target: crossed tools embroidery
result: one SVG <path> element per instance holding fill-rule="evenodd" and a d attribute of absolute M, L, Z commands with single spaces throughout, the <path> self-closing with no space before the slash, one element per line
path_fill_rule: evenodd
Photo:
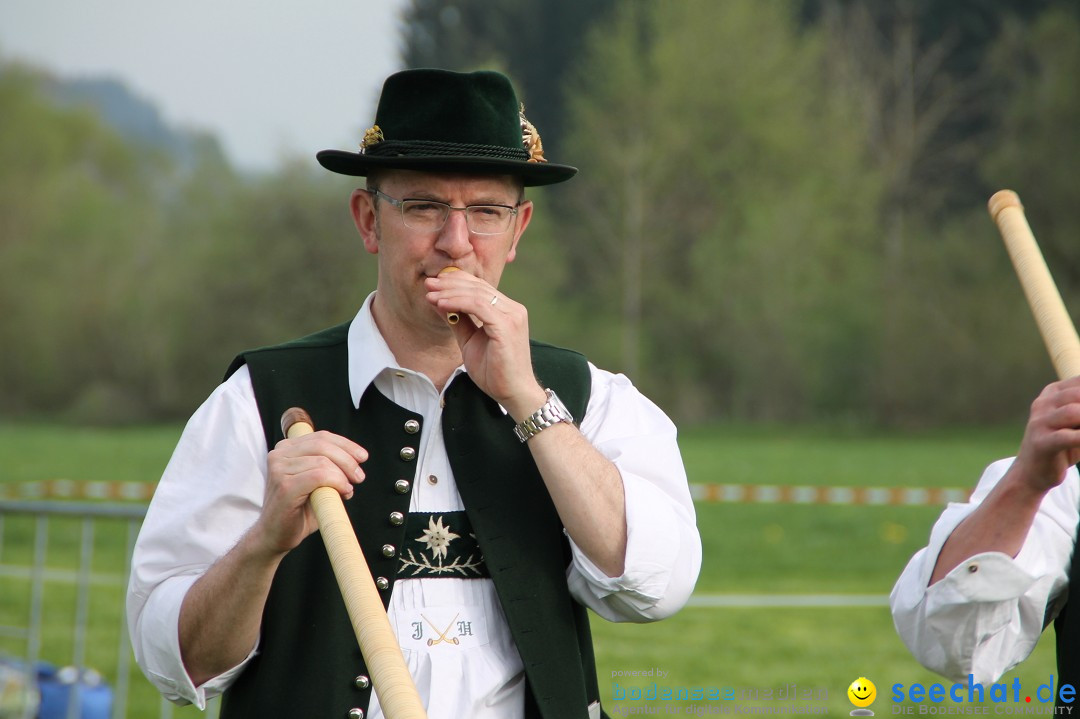
<path fill-rule="evenodd" d="M 442 631 L 424 613 L 419 614 L 423 620 L 411 622 L 412 632 L 411 637 L 414 641 L 424 639 L 425 632 L 424 627 L 425 622 L 434 632 L 435 638 L 429 637 L 425 641 L 429 648 L 444 643 L 456 646 L 460 646 L 463 640 L 469 638 L 477 639 L 473 631 L 473 622 L 460 618 L 462 613 L 458 612 Z M 454 636 L 449 636 L 453 630 Z"/>
<path fill-rule="evenodd" d="M 449 633 L 460 613 L 457 613 L 448 625 L 445 630 L 441 631 L 425 616 L 421 614 L 422 617 L 439 636 L 438 639 L 427 639 L 427 646 L 433 646 L 445 641 L 454 645 L 459 645 L 460 641 L 457 637 L 447 638 L 447 634 Z"/>

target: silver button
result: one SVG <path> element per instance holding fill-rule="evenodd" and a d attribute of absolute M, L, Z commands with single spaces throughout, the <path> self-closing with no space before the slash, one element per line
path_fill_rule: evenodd
<path fill-rule="evenodd" d="M 404 479 L 400 479 L 395 482 L 394 488 L 396 492 L 400 494 L 405 494 L 409 492 L 411 486 L 409 481 Z"/>
<path fill-rule="evenodd" d="M 384 557 L 391 558 L 396 555 L 396 549 L 394 545 L 388 544 L 384 544 L 382 547 L 382 553 Z"/>
<path fill-rule="evenodd" d="M 358 708 L 351 708 L 348 712 L 348 719 L 364 719 L 364 713 L 362 709 Z"/>
<path fill-rule="evenodd" d="M 362 675 L 358 675 L 355 680 L 355 684 L 358 689 L 365 690 L 371 687 L 371 683 L 369 677 Z"/>
<path fill-rule="evenodd" d="M 404 521 L 404 515 L 400 512 L 394 511 L 389 516 L 389 521 L 391 525 L 398 526 L 402 525 Z"/>
<path fill-rule="evenodd" d="M 389 586 L 389 581 L 384 577 L 380 577 L 382 576 L 376 578 L 375 582 L 378 589 L 383 590 L 387 589 Z"/>
<path fill-rule="evenodd" d="M 409 434 L 416 434 L 420 429 L 420 423 L 414 419 L 410 419 L 405 422 L 404 427 L 404 431 Z"/>
<path fill-rule="evenodd" d="M 399 455 L 403 461 L 412 461 L 416 456 L 416 449 L 412 447 L 404 447 L 400 450 Z"/>
<path fill-rule="evenodd" d="M 436 475 L 429 475 L 428 480 L 429 484 L 433 485 L 437 485 L 438 479 Z"/>

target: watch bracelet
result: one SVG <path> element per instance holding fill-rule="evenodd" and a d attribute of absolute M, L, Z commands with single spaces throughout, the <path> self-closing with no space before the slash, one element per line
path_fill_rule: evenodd
<path fill-rule="evenodd" d="M 573 423 L 573 417 L 552 389 L 544 388 L 548 399 L 537 411 L 514 426 L 514 432 L 518 439 L 523 443 L 543 430 L 562 422 Z"/>

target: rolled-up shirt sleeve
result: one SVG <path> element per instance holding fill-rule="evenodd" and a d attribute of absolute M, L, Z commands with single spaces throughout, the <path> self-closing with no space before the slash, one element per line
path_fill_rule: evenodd
<path fill-rule="evenodd" d="M 247 661 L 196 688 L 184 668 L 179 645 L 179 611 L 189 589 L 216 560 L 228 552 L 258 517 L 265 489 L 266 444 L 246 366 L 217 388 L 191 418 L 156 489 L 134 549 L 127 598 L 128 625 L 137 662 L 150 681 L 171 701 L 205 707 L 206 700 L 224 691 L 240 673 Z"/>
<path fill-rule="evenodd" d="M 656 405 L 642 395 L 625 376 L 602 371 L 591 365 L 592 391 L 581 431 L 597 450 L 614 464 L 622 477 L 625 499 L 627 542 L 623 575 L 609 578 L 570 540 L 573 561 L 568 571 L 568 584 L 574 597 L 609 621 L 651 622 L 671 615 L 684 606 L 694 587 L 701 567 L 701 542 L 692 501 L 673 423 Z"/>
<path fill-rule="evenodd" d="M 1012 459 L 992 463 L 986 470 L 968 503 L 950 503 L 933 527 L 928 546 L 913 555 L 889 595 L 894 624 L 902 640 L 922 665 L 955 681 L 965 681 L 970 673 L 978 683 L 992 683 L 1030 654 L 1047 624 L 1055 617 L 1063 601 L 1078 519 L 1077 502 L 1080 484 L 1076 469 L 1071 467 L 1063 483 L 1045 495 L 1024 544 L 1015 558 L 999 552 L 982 553 L 969 558 L 932 586 L 928 584 L 942 546 L 959 524 L 979 506 L 1011 465 Z"/>

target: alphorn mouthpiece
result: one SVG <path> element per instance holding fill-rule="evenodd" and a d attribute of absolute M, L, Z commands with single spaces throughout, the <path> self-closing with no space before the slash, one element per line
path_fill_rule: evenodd
<path fill-rule="evenodd" d="M 449 312 L 446 316 L 447 322 L 451 325 L 456 325 L 460 320 L 460 315 L 456 312 Z M 452 265 L 449 265 L 438 273 L 440 275 L 451 272 L 460 271 L 460 268 Z"/>
<path fill-rule="evenodd" d="M 988 208 L 992 219 L 996 222 L 999 214 L 1005 209 L 1012 207 L 1023 208 L 1022 204 L 1017 194 L 1011 190 L 1003 189 L 992 195 L 988 202 Z"/>
<path fill-rule="evenodd" d="M 286 410 L 282 415 L 280 422 L 282 431 L 284 436 L 288 437 L 290 428 L 297 423 L 304 423 L 313 428 L 314 424 L 310 416 L 304 409 L 297 407 L 293 407 Z"/>

